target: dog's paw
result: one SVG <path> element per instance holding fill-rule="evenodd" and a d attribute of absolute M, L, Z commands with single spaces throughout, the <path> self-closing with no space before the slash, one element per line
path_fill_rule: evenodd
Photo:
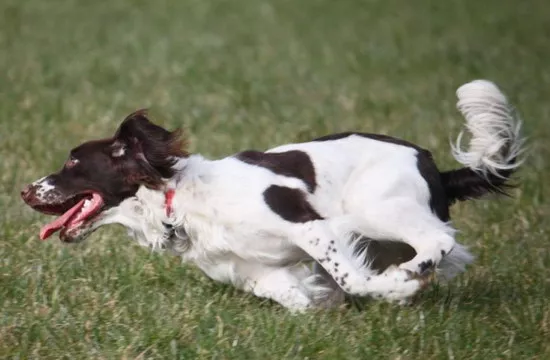
<path fill-rule="evenodd" d="M 372 297 L 376 299 L 384 300 L 388 302 L 404 305 L 409 304 L 414 296 L 420 291 L 427 286 L 429 282 L 428 278 L 408 270 L 400 268 L 396 266 L 391 266 L 382 273 L 379 277 L 384 283 L 379 286 L 377 290 L 372 292 Z"/>
<path fill-rule="evenodd" d="M 406 262 L 399 265 L 399 268 L 413 273 L 418 275 L 422 277 L 426 277 L 428 278 L 433 275 L 437 267 L 441 261 L 452 249 L 447 249 L 443 250 L 439 249 L 441 250 L 425 252 L 417 254 L 414 258 Z"/>

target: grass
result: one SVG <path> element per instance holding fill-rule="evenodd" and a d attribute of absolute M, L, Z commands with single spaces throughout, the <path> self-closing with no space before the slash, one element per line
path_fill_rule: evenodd
<path fill-rule="evenodd" d="M 550 10 L 545 1 L 485 0 L 412 1 L 398 0 L 220 1 L 116 0 L 101 2 L 77 0 L 3 0 L 0 4 L 0 199 L 0 357 L 11 359 L 429 359 L 550 359 L 550 324 L 549 181 L 550 53 Z M 46 218 L 23 206 L 18 194 L 22 185 L 60 167 L 69 149 L 82 141 L 111 134 L 126 114 L 140 107 L 150 107 L 157 121 L 168 127 L 185 126 L 193 150 L 216 158 L 247 148 L 263 149 L 282 143 L 304 140 L 334 131 L 359 130 L 397 135 L 431 149 L 442 169 L 455 167 L 448 144 L 463 122 L 454 107 L 456 87 L 475 78 L 493 79 L 508 93 L 525 118 L 525 133 L 529 138 L 530 156 L 520 174 L 521 184 L 511 199 L 492 199 L 456 205 L 452 210 L 460 241 L 470 246 L 478 259 L 469 271 L 451 284 L 430 287 L 414 306 L 405 308 L 368 301 L 346 308 L 292 316 L 278 306 L 209 280 L 193 267 L 182 266 L 177 258 L 153 254 L 133 244 L 118 227 L 103 228 L 82 245 L 66 246 L 55 240 L 40 243 L 37 231 Z"/>

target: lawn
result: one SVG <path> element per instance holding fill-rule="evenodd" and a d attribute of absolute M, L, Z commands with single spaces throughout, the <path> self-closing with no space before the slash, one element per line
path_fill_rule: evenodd
<path fill-rule="evenodd" d="M 543 0 L 394 0 L 309 0 L 159 1 L 3 0 L 0 4 L 0 344 L 0 358 L 15 359 L 550 359 L 550 230 L 549 214 L 550 148 L 550 6 Z M 335 131 L 356 130 L 388 134 L 410 140 L 432 150 L 442 170 L 458 166 L 450 154 L 449 140 L 457 135 L 463 120 L 455 108 L 455 88 L 477 77 L 496 81 L 521 111 L 530 154 L 518 177 L 520 185 L 510 198 L 493 198 L 455 205 L 452 213 L 460 241 L 470 246 L 477 259 L 469 271 L 448 285 L 433 285 L 409 308 L 366 300 L 338 309 L 291 315 L 278 305 L 214 282 L 176 258 L 149 252 L 133 243 L 119 227 L 102 228 L 81 245 L 63 245 L 55 238 L 41 243 L 37 231 L 47 218 L 25 207 L 19 197 L 21 186 L 62 166 L 69 149 L 84 140 L 110 135 L 127 113 L 148 106 L 157 122 L 168 127 L 185 127 L 192 150 L 213 158 L 250 148 L 263 149 L 282 143 L 305 140 Z"/>

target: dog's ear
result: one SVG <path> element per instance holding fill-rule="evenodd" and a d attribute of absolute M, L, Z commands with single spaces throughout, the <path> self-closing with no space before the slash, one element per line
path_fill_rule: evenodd
<path fill-rule="evenodd" d="M 185 142 L 181 130 L 169 131 L 155 124 L 150 121 L 146 110 L 139 110 L 127 116 L 119 127 L 114 136 L 111 154 L 112 157 L 132 156 L 143 168 L 148 173 L 148 177 L 157 172 L 159 178 L 169 178 L 174 175 L 172 167 L 179 158 L 189 156 L 184 148 Z"/>
<path fill-rule="evenodd" d="M 116 132 L 114 138 L 129 143 L 133 138 L 143 143 L 147 141 L 174 145 L 175 140 L 181 137 L 181 133 L 179 131 L 171 132 L 151 122 L 146 109 L 142 109 L 132 113 L 125 118 Z M 183 145 L 181 142 L 176 145 Z"/>

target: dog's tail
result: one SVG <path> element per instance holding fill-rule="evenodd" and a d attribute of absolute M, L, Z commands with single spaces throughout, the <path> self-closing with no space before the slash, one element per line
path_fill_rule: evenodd
<path fill-rule="evenodd" d="M 475 80 L 460 87 L 457 91 L 458 102 L 457 107 L 466 119 L 465 127 L 471 135 L 467 149 L 463 150 L 461 144 L 463 139 L 464 131 L 459 134 L 455 144 L 451 144 L 454 158 L 466 167 L 441 173 L 441 178 L 445 188 L 449 204 L 459 201 L 477 198 L 489 193 L 506 194 L 506 190 L 511 186 L 507 181 L 522 162 L 520 156 L 523 152 L 523 140 L 520 135 L 521 121 L 503 93 L 491 82 L 484 80 Z"/>

